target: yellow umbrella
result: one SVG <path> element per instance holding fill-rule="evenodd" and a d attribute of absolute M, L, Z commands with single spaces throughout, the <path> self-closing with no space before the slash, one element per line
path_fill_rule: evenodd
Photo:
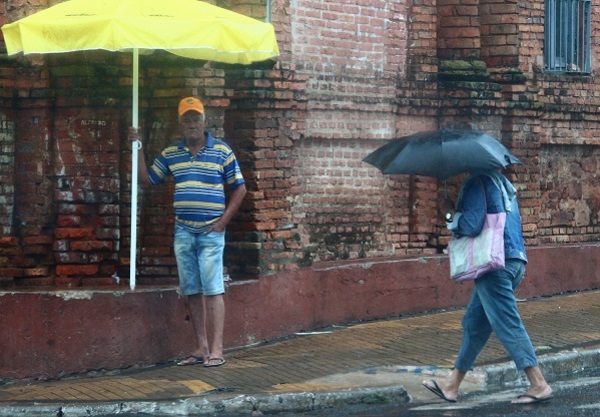
<path fill-rule="evenodd" d="M 279 53 L 273 26 L 237 13 L 197 0 L 69 0 L 9 24 L 2 26 L 8 54 L 62 53 L 75 51 L 101 49 L 112 51 L 128 51 L 133 53 L 133 95 L 132 126 L 138 127 L 139 52 L 162 49 L 183 57 L 228 63 L 246 64 L 276 57 Z M 132 177 L 130 283 L 131 289 L 135 288 L 137 204 L 137 157 L 139 146 L 132 146 Z"/>
<path fill-rule="evenodd" d="M 69 0 L 9 24 L 3 26 L 8 55 L 22 52 L 26 54 L 39 53 L 54 53 L 98 49 L 121 51 L 162 49 L 184 57 L 230 63 L 246 64 L 271 58 L 279 54 L 272 25 L 198 0 Z"/>

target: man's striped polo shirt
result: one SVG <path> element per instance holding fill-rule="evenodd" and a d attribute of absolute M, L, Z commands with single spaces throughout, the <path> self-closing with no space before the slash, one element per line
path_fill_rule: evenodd
<path fill-rule="evenodd" d="M 163 182 L 167 176 L 172 175 L 175 182 L 174 202 L 175 218 L 177 223 L 188 230 L 194 232 L 201 232 L 205 227 L 219 219 L 224 212 L 226 202 L 224 186 L 226 182 L 231 188 L 235 188 L 244 183 L 244 179 L 233 151 L 226 143 L 213 137 L 210 133 L 206 133 L 206 145 L 194 159 L 184 139 L 164 149 L 162 153 L 158 156 L 149 170 L 150 179 L 154 185 Z"/>

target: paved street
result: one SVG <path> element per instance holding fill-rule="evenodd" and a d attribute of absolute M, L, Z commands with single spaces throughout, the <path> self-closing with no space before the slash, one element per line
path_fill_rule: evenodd
<path fill-rule="evenodd" d="M 445 374 L 452 365 L 461 340 L 460 321 L 464 311 L 454 310 L 330 328 L 280 341 L 228 352 L 226 365 L 218 368 L 205 368 L 201 366 L 178 367 L 173 364 L 163 364 L 147 369 L 93 377 L 73 378 L 55 381 L 9 384 L 0 386 L 0 416 L 13 416 L 16 410 L 27 410 L 27 416 L 47 415 L 50 410 L 62 410 L 65 416 L 129 413 L 164 412 L 174 415 L 209 414 L 216 411 L 302 411 L 328 407 L 337 402 L 370 402 L 374 394 L 383 402 L 403 403 L 412 400 L 432 399 L 430 393 L 419 385 L 424 376 Z M 600 364 L 600 290 L 531 300 L 520 303 L 520 310 L 535 346 L 542 359 L 545 372 L 550 380 Z M 486 387 L 513 384 L 523 378 L 514 369 L 501 345 L 493 338 L 480 357 L 476 368 L 465 385 L 464 395 Z"/>

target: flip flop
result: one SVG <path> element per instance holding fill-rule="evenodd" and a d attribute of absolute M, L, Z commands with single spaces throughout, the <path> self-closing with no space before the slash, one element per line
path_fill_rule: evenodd
<path fill-rule="evenodd" d="M 457 402 L 457 400 L 446 397 L 442 390 L 439 386 L 435 380 L 430 380 L 431 383 L 433 383 L 433 387 L 430 386 L 426 384 L 427 380 L 423 382 L 423 386 L 424 386 L 436 395 L 442 399 L 448 402 L 455 403 Z"/>
<path fill-rule="evenodd" d="M 553 398 L 553 395 L 549 395 L 545 397 L 537 397 L 533 395 L 527 394 L 522 394 L 517 397 L 517 399 L 522 398 L 527 398 L 531 399 L 531 401 L 523 402 L 513 402 L 513 404 L 520 404 L 524 405 L 527 404 L 531 404 L 543 402 Z"/>
<path fill-rule="evenodd" d="M 207 358 L 207 362 L 205 364 L 204 362 L 204 367 L 216 367 L 224 365 L 226 362 L 224 358 Z"/>
<path fill-rule="evenodd" d="M 202 363 L 203 364 L 205 359 L 201 356 L 191 355 L 190 356 L 184 359 L 177 362 L 176 365 L 179 366 L 185 366 L 194 365 Z"/>

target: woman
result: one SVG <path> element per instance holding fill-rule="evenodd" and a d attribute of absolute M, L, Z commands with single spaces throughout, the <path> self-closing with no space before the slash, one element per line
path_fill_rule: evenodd
<path fill-rule="evenodd" d="M 528 391 L 515 399 L 511 403 L 522 404 L 529 404 L 547 400 L 552 397 L 552 390 L 541 373 L 534 349 L 517 309 L 517 304 L 514 292 L 523 279 L 527 260 L 522 232 L 521 219 L 514 186 L 498 171 L 471 175 L 461 187 L 456 214 L 449 227 L 455 236 L 477 236 L 482 230 L 486 213 L 507 212 L 504 236 L 506 266 L 502 269 L 490 272 L 475 280 L 474 291 L 462 321 L 463 339 L 453 370 L 447 378 L 439 382 L 432 380 L 423 381 L 423 385 L 444 400 L 451 402 L 457 401 L 459 387 L 468 370 L 472 369 L 475 360 L 484 347 L 493 331 L 511 356 L 518 370 L 524 370 L 530 384 Z"/>

